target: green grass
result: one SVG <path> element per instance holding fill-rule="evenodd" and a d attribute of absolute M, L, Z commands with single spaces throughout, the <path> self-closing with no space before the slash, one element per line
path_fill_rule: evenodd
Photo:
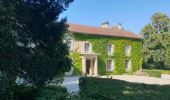
<path fill-rule="evenodd" d="M 149 85 L 136 83 L 132 83 L 118 80 L 110 79 L 93 78 L 87 77 L 89 78 L 80 78 L 80 84 L 79 82 L 80 88 L 80 94 L 81 100 L 170 100 L 170 86 Z"/>

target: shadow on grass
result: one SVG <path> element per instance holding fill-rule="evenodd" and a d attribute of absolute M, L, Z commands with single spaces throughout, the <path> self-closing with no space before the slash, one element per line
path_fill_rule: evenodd
<path fill-rule="evenodd" d="M 82 99 L 83 100 L 170 100 L 170 85 L 149 85 L 145 84 L 133 83 L 119 80 L 111 79 L 107 79 L 97 78 L 87 77 L 89 78 L 82 77 L 79 81 L 80 91 L 80 95 Z"/>

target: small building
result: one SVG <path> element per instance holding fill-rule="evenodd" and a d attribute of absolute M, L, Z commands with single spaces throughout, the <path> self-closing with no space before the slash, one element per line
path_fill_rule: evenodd
<path fill-rule="evenodd" d="M 119 25 L 115 25 L 114 24 L 112 28 L 109 28 L 109 22 L 104 22 L 101 27 L 97 27 L 81 25 L 77 24 L 69 24 L 69 29 L 68 27 L 69 32 L 66 37 L 68 41 L 68 45 L 70 46 L 70 54 L 72 59 L 73 65 L 73 74 L 76 75 L 85 75 L 94 76 L 98 75 L 117 74 L 123 74 L 127 72 L 134 72 L 138 70 L 142 67 L 142 40 L 140 36 L 131 32 L 125 30 Z"/>

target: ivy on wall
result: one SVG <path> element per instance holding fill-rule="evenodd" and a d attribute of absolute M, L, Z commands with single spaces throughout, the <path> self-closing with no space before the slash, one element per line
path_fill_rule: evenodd
<path fill-rule="evenodd" d="M 70 56 L 73 60 L 72 59 L 73 67 L 73 75 L 81 75 L 82 69 L 82 61 L 80 57 L 79 53 L 75 52 L 70 55 Z"/>
<path fill-rule="evenodd" d="M 131 70 L 128 72 L 134 72 L 138 70 L 142 67 L 142 40 L 136 39 L 125 38 L 117 37 L 100 36 L 92 35 L 88 35 L 76 33 L 74 33 L 73 36 L 75 40 L 82 41 L 89 41 L 92 45 L 93 52 L 98 53 L 99 53 L 98 58 L 98 73 L 101 75 L 106 75 L 107 73 L 112 74 L 121 74 L 125 73 L 125 59 L 127 58 L 125 55 L 125 46 L 128 45 L 132 48 L 131 49 L 130 56 L 128 57 L 131 61 Z M 106 69 L 106 62 L 108 59 L 112 59 L 114 62 L 114 70 L 111 72 L 107 72 Z M 106 50 L 108 42 L 112 44 L 114 48 L 113 49 L 114 52 L 113 55 L 108 55 Z M 81 72 L 81 63 L 78 64 L 78 68 L 76 65 L 74 65 L 76 69 L 77 67 Z M 77 56 L 79 56 L 78 53 Z M 82 59 L 77 59 L 80 60 Z"/>

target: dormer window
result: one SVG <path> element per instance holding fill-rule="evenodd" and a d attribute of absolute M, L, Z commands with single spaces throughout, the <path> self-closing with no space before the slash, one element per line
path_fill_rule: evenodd
<path fill-rule="evenodd" d="M 128 45 L 126 46 L 125 47 L 125 54 L 126 56 L 130 56 L 130 46 Z"/>
<path fill-rule="evenodd" d="M 90 50 L 90 43 L 85 43 L 84 45 L 84 49 L 85 53 L 88 53 Z"/>
<path fill-rule="evenodd" d="M 113 45 L 109 43 L 107 46 L 107 51 L 108 55 L 112 55 L 113 53 Z"/>

